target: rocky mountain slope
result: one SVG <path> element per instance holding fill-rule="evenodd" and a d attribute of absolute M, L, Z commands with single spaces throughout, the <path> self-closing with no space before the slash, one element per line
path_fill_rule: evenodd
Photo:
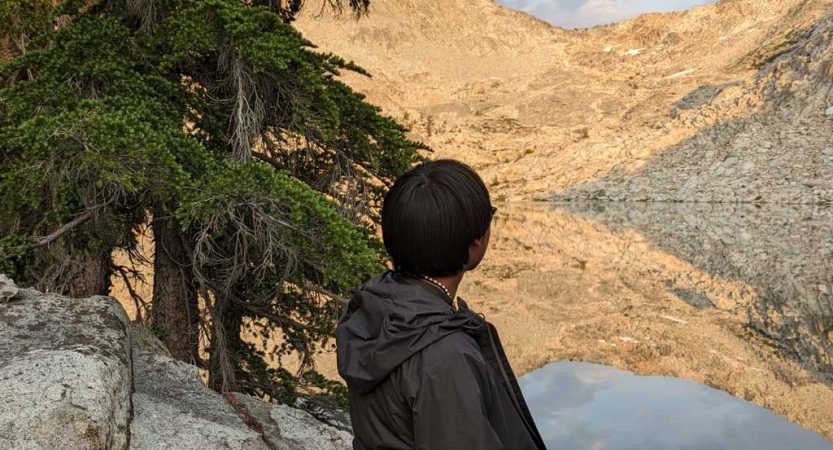
<path fill-rule="evenodd" d="M 833 0 L 727 0 L 681 13 L 651 14 L 617 24 L 585 30 L 566 31 L 487 0 L 448 2 L 438 0 L 374 0 L 369 16 L 361 19 L 308 12 L 297 25 L 313 42 L 370 70 L 373 79 L 349 73 L 344 79 L 390 113 L 412 126 L 413 134 L 435 148 L 434 156 L 462 159 L 479 169 L 499 199 L 541 198 L 715 201 L 825 202 L 833 200 L 833 187 L 829 182 L 833 151 L 825 141 L 830 118 L 824 113 L 833 103 L 828 97 L 833 78 L 829 45 L 833 19 L 827 12 Z"/>

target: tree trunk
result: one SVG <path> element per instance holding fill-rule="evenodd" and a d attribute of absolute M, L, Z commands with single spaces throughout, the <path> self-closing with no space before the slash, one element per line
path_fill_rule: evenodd
<path fill-rule="evenodd" d="M 111 270 L 111 257 L 109 252 L 102 252 L 90 250 L 86 250 L 77 257 L 82 269 L 73 275 L 72 279 L 67 282 L 67 286 L 65 294 L 73 298 L 85 298 L 97 295 L 109 295 Z"/>
<path fill-rule="evenodd" d="M 198 293 L 193 281 L 192 265 L 185 243 L 185 237 L 174 220 L 156 219 L 152 222 L 155 245 L 152 311 L 152 328 L 161 335 L 162 340 L 170 351 L 174 358 L 191 363 L 197 362 L 199 347 L 199 316 Z"/>

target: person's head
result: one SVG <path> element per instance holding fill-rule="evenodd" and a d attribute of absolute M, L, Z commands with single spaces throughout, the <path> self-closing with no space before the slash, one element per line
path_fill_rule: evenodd
<path fill-rule="evenodd" d="M 396 270 L 410 274 L 437 277 L 453 276 L 475 268 L 482 260 L 488 246 L 491 220 L 494 213 L 486 186 L 476 172 L 464 164 L 454 160 L 440 160 L 421 164 L 397 180 L 386 196 L 382 211 L 382 224 L 384 244 L 393 261 Z"/>

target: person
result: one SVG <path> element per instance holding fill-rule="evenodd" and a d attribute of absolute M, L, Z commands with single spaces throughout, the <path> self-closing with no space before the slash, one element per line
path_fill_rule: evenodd
<path fill-rule="evenodd" d="M 338 371 L 348 386 L 355 450 L 397 449 L 442 450 L 546 450 L 494 328 L 455 294 L 466 272 L 475 269 L 483 259 L 490 241 L 491 225 L 496 209 L 491 204 L 487 188 L 475 171 L 458 161 L 440 160 L 423 163 L 397 180 L 385 198 L 382 211 L 383 242 L 392 260 L 394 269 L 369 281 L 353 297 L 338 324 L 336 334 Z"/>

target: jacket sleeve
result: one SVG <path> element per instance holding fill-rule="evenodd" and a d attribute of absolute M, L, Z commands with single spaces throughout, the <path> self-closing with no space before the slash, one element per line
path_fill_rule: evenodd
<path fill-rule="evenodd" d="M 433 364 L 422 367 L 415 381 L 414 396 L 412 402 L 415 449 L 420 450 L 449 450 L 454 449 L 477 450 L 503 450 L 504 447 L 489 421 L 486 412 L 486 403 L 491 394 L 487 380 L 485 363 L 472 353 L 442 358 Z"/>

